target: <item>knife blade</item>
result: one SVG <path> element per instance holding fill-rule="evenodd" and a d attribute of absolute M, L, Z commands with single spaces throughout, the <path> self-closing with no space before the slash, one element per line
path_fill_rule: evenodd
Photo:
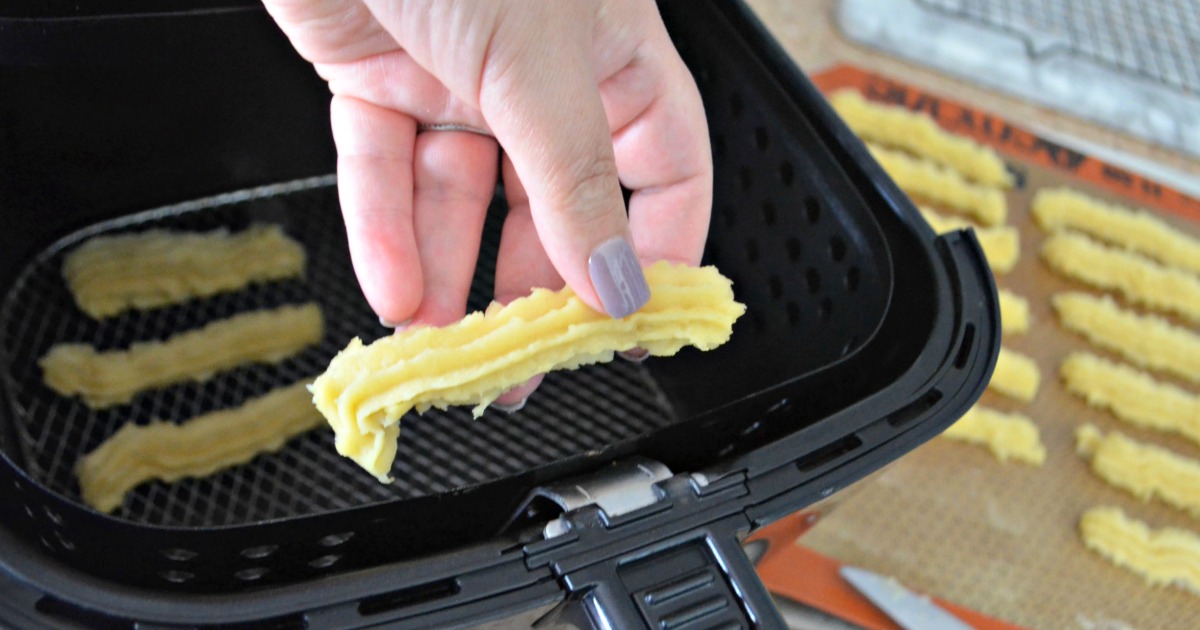
<path fill-rule="evenodd" d="M 844 566 L 840 569 L 841 576 L 859 592 L 906 630 L 971 630 L 971 626 L 963 622 L 933 602 L 929 598 L 915 593 L 905 587 L 893 578 L 887 578 L 858 567 Z"/>

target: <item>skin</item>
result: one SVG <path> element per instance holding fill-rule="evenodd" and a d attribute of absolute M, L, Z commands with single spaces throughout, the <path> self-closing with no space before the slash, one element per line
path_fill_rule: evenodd
<path fill-rule="evenodd" d="M 311 62 L 333 91 L 330 118 L 338 155 L 339 192 L 355 271 L 370 305 L 384 321 L 443 326 L 464 316 L 485 214 L 499 172 L 510 209 L 503 228 L 494 286 L 496 300 L 506 303 L 538 287 L 561 288 L 565 280 L 590 307 L 604 311 L 588 275 L 587 260 L 595 247 L 616 236 L 629 240 L 644 265 L 662 259 L 697 265 L 704 246 L 711 208 L 712 164 L 705 115 L 694 81 L 675 51 L 652 0 L 265 0 L 266 7 L 300 54 Z M 540 377 L 504 395 L 501 405 L 524 401 Z M 418 125 L 462 125 L 477 131 L 420 131 Z M 619 186 L 633 190 L 627 216 Z"/>

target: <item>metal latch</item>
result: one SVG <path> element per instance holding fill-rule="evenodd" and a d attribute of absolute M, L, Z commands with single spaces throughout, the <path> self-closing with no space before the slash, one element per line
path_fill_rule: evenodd
<path fill-rule="evenodd" d="M 656 503 L 662 499 L 662 494 L 653 484 L 670 478 L 673 474 L 665 464 L 642 457 L 633 457 L 615 463 L 608 467 L 583 477 L 561 481 L 537 488 L 531 494 L 526 503 L 540 497 L 551 501 L 562 509 L 564 514 L 544 525 L 543 534 L 547 540 L 561 535 L 570 530 L 565 514 L 582 507 L 596 504 L 610 519 Z"/>

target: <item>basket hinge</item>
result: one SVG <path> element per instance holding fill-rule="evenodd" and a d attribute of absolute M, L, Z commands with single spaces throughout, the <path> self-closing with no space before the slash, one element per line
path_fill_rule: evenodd
<path fill-rule="evenodd" d="M 673 474 L 664 464 L 642 457 L 633 457 L 619 462 L 587 476 L 541 486 L 532 492 L 531 498 L 540 497 L 552 501 L 562 509 L 563 514 L 545 525 L 543 532 L 545 539 L 557 537 L 570 530 L 565 514 L 586 506 L 596 505 L 611 519 L 657 503 L 664 497 L 663 491 L 654 484 L 670 478 Z"/>

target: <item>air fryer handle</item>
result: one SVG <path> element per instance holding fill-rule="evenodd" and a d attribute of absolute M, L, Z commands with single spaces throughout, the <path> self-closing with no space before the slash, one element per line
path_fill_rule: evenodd
<path fill-rule="evenodd" d="M 538 627 L 570 627 L 601 630 L 609 628 L 673 628 L 685 625 L 689 628 L 738 628 L 785 629 L 786 625 L 757 574 L 754 565 L 738 543 L 734 528 L 717 525 L 666 541 L 659 542 L 628 555 L 568 572 L 562 580 L 571 593 L 566 600 L 539 623 Z"/>

